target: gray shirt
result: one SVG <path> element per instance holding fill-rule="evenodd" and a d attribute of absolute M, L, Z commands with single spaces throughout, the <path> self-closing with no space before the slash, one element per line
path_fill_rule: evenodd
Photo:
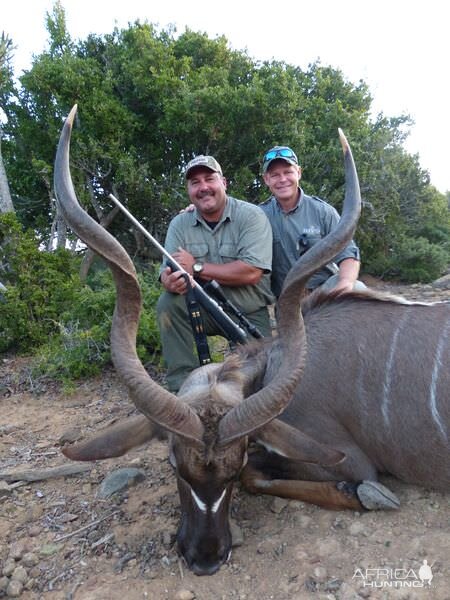
<path fill-rule="evenodd" d="M 273 262 L 271 282 L 272 291 L 278 297 L 281 291 L 284 280 L 287 274 L 300 255 L 335 228 L 340 218 L 334 207 L 317 197 L 306 195 L 299 187 L 300 197 L 297 206 L 289 212 L 284 212 L 275 197 L 270 198 L 260 206 L 269 219 L 273 233 Z M 338 263 L 347 258 L 353 258 L 360 261 L 359 249 L 352 240 L 346 248 L 335 257 L 333 262 L 316 272 L 307 282 L 307 289 L 313 289 L 322 284 L 332 275 L 338 272 Z"/>
<path fill-rule="evenodd" d="M 227 298 L 236 305 L 245 313 L 249 314 L 273 302 L 274 299 L 270 290 L 270 274 L 272 266 L 272 231 L 268 220 L 258 207 L 227 195 L 227 202 L 222 217 L 215 227 L 211 228 L 196 210 L 182 213 L 175 216 L 169 226 L 165 243 L 166 250 L 172 254 L 181 247 L 189 252 L 196 260 L 218 264 L 223 264 L 236 260 L 240 260 L 263 270 L 264 274 L 257 285 L 223 286 L 223 291 Z"/>

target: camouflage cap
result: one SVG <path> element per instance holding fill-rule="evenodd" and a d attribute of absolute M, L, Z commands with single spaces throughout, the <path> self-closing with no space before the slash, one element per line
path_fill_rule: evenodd
<path fill-rule="evenodd" d="M 198 155 L 189 162 L 186 168 L 185 173 L 185 178 L 189 179 L 190 172 L 197 167 L 205 167 L 209 169 L 214 172 L 219 173 L 222 177 L 222 171 L 221 167 L 214 157 L 205 155 Z"/>

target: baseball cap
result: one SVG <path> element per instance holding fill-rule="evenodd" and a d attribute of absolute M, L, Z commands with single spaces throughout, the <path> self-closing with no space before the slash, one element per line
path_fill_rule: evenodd
<path fill-rule="evenodd" d="M 222 177 L 222 171 L 221 167 L 214 157 L 205 155 L 198 155 L 190 161 L 187 165 L 185 172 L 185 178 L 188 179 L 191 170 L 197 167 L 205 167 L 209 169 L 214 172 L 219 173 Z"/>
<path fill-rule="evenodd" d="M 296 155 L 290 147 L 284 146 L 275 146 L 266 152 L 263 158 L 263 162 L 262 173 L 265 173 L 272 162 L 280 159 L 285 161 L 292 165 L 298 165 L 298 160 Z"/>

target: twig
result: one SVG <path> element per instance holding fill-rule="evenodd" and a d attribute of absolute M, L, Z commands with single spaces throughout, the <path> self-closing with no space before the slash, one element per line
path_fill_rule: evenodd
<path fill-rule="evenodd" d="M 68 464 L 42 469 L 36 469 L 38 468 L 0 472 L 0 480 L 4 480 L 8 482 L 25 481 L 31 482 L 72 475 L 83 473 L 92 469 L 92 465 L 80 464 Z"/>
<path fill-rule="evenodd" d="M 96 525 L 97 525 L 103 521 L 117 514 L 119 514 L 120 510 L 117 510 L 94 521 L 72 532 L 60 537 L 55 539 L 55 543 L 69 538 Z"/>
<path fill-rule="evenodd" d="M 178 565 L 180 576 L 180 577 L 183 581 L 184 578 L 184 576 L 183 565 L 181 559 L 178 559 Z"/>

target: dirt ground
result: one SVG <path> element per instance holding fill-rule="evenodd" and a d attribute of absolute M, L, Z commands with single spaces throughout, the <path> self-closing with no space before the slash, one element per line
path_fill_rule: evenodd
<path fill-rule="evenodd" d="M 237 544 L 228 563 L 212 577 L 198 577 L 187 571 L 177 556 L 174 541 L 178 519 L 179 503 L 174 478 L 167 460 L 167 445 L 158 441 L 134 450 L 124 457 L 89 464 L 88 472 L 33 482 L 6 482 L 4 473 L 26 469 L 35 470 L 69 464 L 57 446 L 61 434 L 79 427 L 89 433 L 133 412 L 132 403 L 112 370 L 97 378 L 79 384 L 71 394 L 52 384 L 30 393 L 26 358 L 2 357 L 0 367 L 0 596 L 52 600 L 253 600 L 394 598 L 450 600 L 450 496 L 385 478 L 381 481 L 398 495 L 402 509 L 394 512 L 333 512 L 298 502 L 251 495 L 237 486 L 231 508 Z M 145 472 L 145 479 L 105 500 L 97 494 L 106 475 L 123 466 L 140 468 Z M 437 294 L 429 285 L 395 289 L 411 299 L 448 298 L 449 292 Z M 433 581 L 419 579 L 419 570 L 426 560 L 432 571 Z"/>

